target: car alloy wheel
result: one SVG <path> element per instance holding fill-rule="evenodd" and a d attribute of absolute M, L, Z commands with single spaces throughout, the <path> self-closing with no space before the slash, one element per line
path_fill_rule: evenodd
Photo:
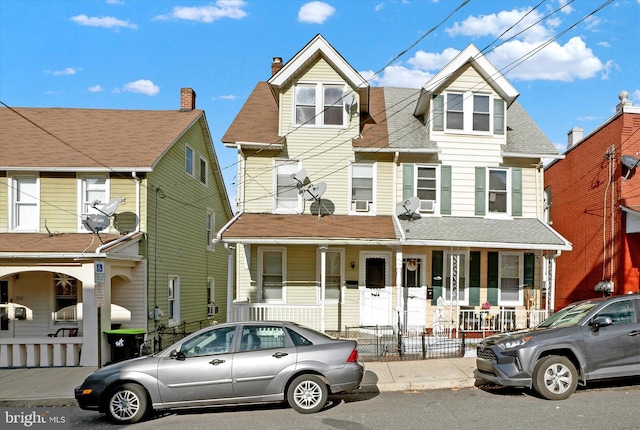
<path fill-rule="evenodd" d="M 111 420 L 117 423 L 135 423 L 139 421 L 145 416 L 147 409 L 147 400 L 146 393 L 143 388 L 136 384 L 124 384 L 117 387 L 110 395 L 108 403 L 108 413 Z"/>
<path fill-rule="evenodd" d="M 326 403 L 328 395 L 328 389 L 325 382 L 319 377 L 315 375 L 303 375 L 296 378 L 289 387 L 287 394 L 287 399 L 291 407 L 300 413 L 307 414 L 317 412 L 323 408 Z"/>

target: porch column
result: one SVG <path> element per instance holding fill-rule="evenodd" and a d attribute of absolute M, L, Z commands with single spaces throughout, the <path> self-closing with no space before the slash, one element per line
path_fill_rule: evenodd
<path fill-rule="evenodd" d="M 320 289 L 321 313 L 322 317 L 320 323 L 320 331 L 324 332 L 325 328 L 325 308 L 326 286 L 326 256 L 327 246 L 319 246 L 320 254 L 320 283 L 321 281 Z"/>
<path fill-rule="evenodd" d="M 404 301 L 403 292 L 403 281 L 402 283 L 403 275 L 402 265 L 403 263 L 403 253 L 401 249 L 396 250 L 395 267 L 396 277 L 395 284 L 397 289 L 396 292 L 397 312 L 401 312 L 403 313 L 401 321 L 405 324 L 406 329 L 407 315 L 406 302 Z M 395 319 L 397 323 L 400 323 L 399 317 Z M 400 327 L 397 328 L 400 330 Z"/>

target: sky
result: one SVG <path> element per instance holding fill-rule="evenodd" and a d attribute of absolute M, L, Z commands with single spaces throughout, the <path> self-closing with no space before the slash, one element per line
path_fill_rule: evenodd
<path fill-rule="evenodd" d="M 373 86 L 420 88 L 458 53 L 473 42 L 520 93 L 518 100 L 561 153 L 566 149 L 567 131 L 578 126 L 588 135 L 614 114 L 620 91 L 626 90 L 635 106 L 640 104 L 640 0 L 335 0 L 313 1 L 283 0 L 0 0 L 0 102 L 11 107 L 53 107 L 156 110 L 179 109 L 180 87 L 195 89 L 197 109 L 204 109 L 229 196 L 235 197 L 237 152 L 223 146 L 220 140 L 257 83 L 270 78 L 273 57 L 282 57 L 285 64 L 319 33 Z"/>

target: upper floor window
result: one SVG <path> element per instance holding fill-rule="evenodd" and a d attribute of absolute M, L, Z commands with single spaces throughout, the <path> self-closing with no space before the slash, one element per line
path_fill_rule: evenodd
<path fill-rule="evenodd" d="M 416 166 L 416 194 L 420 201 L 419 211 L 422 212 L 430 213 L 434 212 L 437 201 L 438 191 L 438 169 L 434 166 Z"/>
<path fill-rule="evenodd" d="M 523 210 L 523 194 L 522 189 L 523 175 L 522 168 L 489 168 L 477 166 L 476 169 L 476 175 L 475 192 L 476 190 L 475 211 L 475 215 L 506 216 L 522 216 Z"/>
<path fill-rule="evenodd" d="M 215 249 L 213 241 L 215 232 L 215 213 L 211 210 L 207 210 L 206 215 L 206 247 L 211 250 Z"/>
<path fill-rule="evenodd" d="M 260 270 L 260 295 L 263 302 L 281 302 L 285 300 L 285 289 L 286 257 L 286 253 L 284 249 L 276 248 L 265 248 L 259 250 L 260 260 L 259 258 Z"/>
<path fill-rule="evenodd" d="M 508 206 L 509 196 L 507 183 L 508 179 L 507 170 L 501 169 L 488 169 L 488 184 L 489 184 L 487 196 L 489 213 L 499 213 L 508 214 Z"/>
<path fill-rule="evenodd" d="M 10 229 L 16 231 L 39 231 L 39 181 L 37 176 L 16 176 L 11 178 L 9 185 L 10 206 L 9 217 L 9 221 Z"/>
<path fill-rule="evenodd" d="M 207 185 L 208 181 L 208 164 L 206 160 L 200 157 L 199 162 L 199 178 L 200 182 L 204 185 Z"/>
<path fill-rule="evenodd" d="M 450 92 L 443 95 L 434 96 L 432 107 L 432 127 L 434 131 L 443 131 L 448 130 L 469 133 L 488 133 L 505 134 L 505 108 L 504 101 L 489 94 L 482 94 L 474 93 L 469 92 Z"/>
<path fill-rule="evenodd" d="M 188 175 L 193 176 L 194 176 L 195 172 L 195 157 L 193 149 L 188 146 L 185 146 L 185 171 Z"/>
<path fill-rule="evenodd" d="M 295 125 L 302 125 L 331 126 L 343 126 L 345 122 L 345 114 L 343 96 L 344 86 L 335 84 L 321 84 L 298 84 L 295 88 Z"/>
<path fill-rule="evenodd" d="M 295 160 L 276 160 L 274 170 L 275 174 L 274 181 L 274 212 L 281 213 L 296 213 L 300 211 L 301 199 L 300 194 L 297 187 L 298 183 L 292 176 L 300 170 L 300 163 Z"/>
<path fill-rule="evenodd" d="M 107 175 L 88 175 L 83 177 L 79 178 L 79 209 L 80 215 L 89 214 L 99 214 L 100 212 L 94 207 L 97 205 L 105 205 L 109 200 L 109 180 Z M 79 230 L 87 231 L 82 223 L 79 219 Z"/>
<path fill-rule="evenodd" d="M 351 166 L 351 206 L 350 210 L 353 212 L 375 212 L 374 198 L 375 194 L 374 186 L 375 182 L 375 164 L 369 163 L 353 163 Z"/>

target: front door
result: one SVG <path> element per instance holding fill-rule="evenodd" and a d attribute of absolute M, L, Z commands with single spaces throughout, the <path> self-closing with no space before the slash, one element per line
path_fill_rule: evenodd
<path fill-rule="evenodd" d="M 9 290 L 8 281 L 0 281 L 0 338 L 7 337 L 13 337 L 12 328 L 11 326 L 12 322 L 9 316 L 10 309 L 8 305 L 9 303 Z"/>
<path fill-rule="evenodd" d="M 425 276 L 424 271 L 424 259 L 418 256 L 414 257 L 409 256 L 403 259 L 402 269 L 403 273 L 401 295 L 399 302 L 401 305 L 401 315 L 400 322 L 403 330 L 412 329 L 423 329 L 426 323 L 426 287 L 423 281 Z"/>
<path fill-rule="evenodd" d="M 364 326 L 379 325 L 391 325 L 391 289 L 390 259 L 391 257 L 389 253 L 362 253 L 360 259 L 361 275 L 360 300 L 360 324 Z"/>

